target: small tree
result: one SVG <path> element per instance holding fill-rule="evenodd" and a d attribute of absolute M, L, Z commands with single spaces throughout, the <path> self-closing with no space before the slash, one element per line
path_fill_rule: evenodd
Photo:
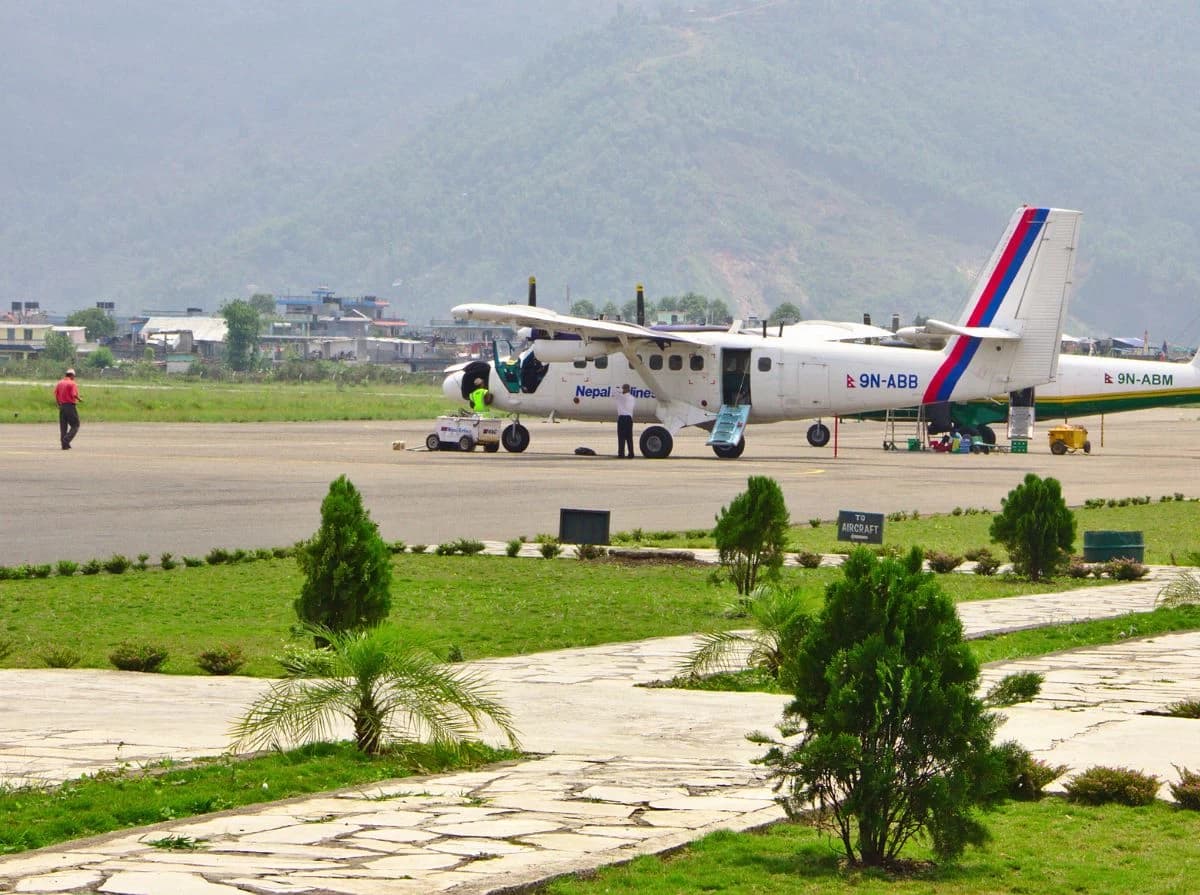
<path fill-rule="evenodd" d="M 90 342 L 95 342 L 113 336 L 116 331 L 116 324 L 113 318 L 105 311 L 99 308 L 87 308 L 73 312 L 67 316 L 65 323 L 69 326 L 85 326 L 85 338 Z"/>
<path fill-rule="evenodd" d="M 735 497 L 728 507 L 723 507 L 716 519 L 714 539 L 719 551 L 719 561 L 734 583 L 739 594 L 749 594 L 755 587 L 760 574 L 768 580 L 776 580 L 783 560 L 789 516 L 781 489 L 773 479 L 763 476 L 750 476 L 746 491 Z"/>
<path fill-rule="evenodd" d="M 979 666 L 964 642 L 954 605 L 922 565 L 922 554 L 915 548 L 905 559 L 879 559 L 863 547 L 853 552 L 843 566 L 843 579 L 828 585 L 824 609 L 786 660 L 779 680 L 796 696 L 785 712 L 783 731 L 794 730 L 802 721 L 805 731 L 797 743 L 776 742 L 764 758 L 785 795 L 782 801 L 790 816 L 798 816 L 815 802 L 840 837 L 848 860 L 877 867 L 893 863 L 906 843 L 915 836 L 928 835 L 939 858 L 954 858 L 969 843 L 982 843 L 987 833 L 972 813 L 975 807 L 991 805 L 1001 796 L 1005 783 L 1004 756 L 991 744 L 996 722 L 975 696 Z"/>
<path fill-rule="evenodd" d="M 220 312 L 227 324 L 227 329 L 224 354 L 226 364 L 235 371 L 244 371 L 252 369 L 258 357 L 258 340 L 261 324 L 259 311 L 250 303 L 241 299 L 229 302 L 222 307 Z"/>
<path fill-rule="evenodd" d="M 42 356 L 49 360 L 62 365 L 74 364 L 76 357 L 76 346 L 66 332 L 52 331 L 46 334 Z"/>
<path fill-rule="evenodd" d="M 1002 511 L 992 518 L 990 538 L 1006 547 L 1017 574 L 1035 581 L 1052 576 L 1069 561 L 1076 533 L 1076 520 L 1063 499 L 1059 481 L 1051 477 L 1043 479 L 1030 472 L 1022 484 L 1013 489 L 1002 501 Z"/>
<path fill-rule="evenodd" d="M 386 618 L 390 608 L 391 553 L 362 503 L 360 493 L 344 475 L 331 483 L 328 493 L 321 505 L 321 526 L 312 538 L 298 547 L 295 557 L 306 578 L 300 595 L 293 606 L 301 622 L 337 632 L 372 627 Z"/>
<path fill-rule="evenodd" d="M 106 346 L 100 346 L 88 354 L 84 361 L 84 365 L 89 368 L 96 369 L 101 369 L 111 367 L 115 365 L 115 358 L 111 350 Z"/>

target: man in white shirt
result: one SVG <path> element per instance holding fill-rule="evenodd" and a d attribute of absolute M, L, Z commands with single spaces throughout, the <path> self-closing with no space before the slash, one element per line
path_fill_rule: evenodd
<path fill-rule="evenodd" d="M 627 383 L 622 385 L 615 398 L 617 417 L 618 457 L 623 458 L 627 457 L 632 459 L 634 455 L 633 438 L 633 413 L 635 402 L 635 396 L 631 393 L 630 385 Z"/>

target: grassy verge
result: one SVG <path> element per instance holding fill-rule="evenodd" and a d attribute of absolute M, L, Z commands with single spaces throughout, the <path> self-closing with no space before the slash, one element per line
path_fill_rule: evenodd
<path fill-rule="evenodd" d="M 1161 564 L 1193 564 L 1200 555 L 1200 542 L 1195 534 L 1200 522 L 1200 500 L 1174 500 L 1174 495 L 1158 495 L 1145 504 L 1092 508 L 1078 507 L 1073 510 L 1077 525 L 1076 552 L 1083 553 L 1083 532 L 1093 530 L 1135 530 L 1143 532 L 1146 562 Z M 913 546 L 960 555 L 972 548 L 989 547 L 998 559 L 1005 559 L 1004 549 L 991 543 L 988 531 L 996 506 L 983 511 L 975 509 L 957 514 L 917 516 L 908 513 L 905 519 L 884 521 L 885 544 L 905 551 Z M 819 520 L 816 528 L 806 522 L 791 526 L 788 536 L 789 550 L 832 553 L 846 550 L 847 544 L 837 541 L 836 526 L 829 520 Z M 621 538 L 638 534 L 644 543 L 665 546 L 713 546 L 710 532 L 697 531 L 684 534 L 671 532 L 620 533 Z"/>
<path fill-rule="evenodd" d="M 716 833 L 667 858 L 644 857 L 622 867 L 606 868 L 587 879 L 563 879 L 538 890 L 548 895 L 595 895 L 624 892 L 652 895 L 718 891 L 730 895 L 821 895 L 853 891 L 858 895 L 995 895 L 999 893 L 1038 893 L 1044 895 L 1135 892 L 1156 895 L 1193 891 L 1200 868 L 1200 850 L 1195 849 L 1198 816 L 1160 803 L 1142 808 L 1077 806 L 1052 797 L 1036 803 L 1007 803 L 986 820 L 994 838 L 988 849 L 968 851 L 959 862 L 899 878 L 843 867 L 835 848 L 823 834 L 804 826 L 782 824 L 751 834 Z M 930 857 L 922 848 L 912 848 L 907 855 L 918 860 Z"/>
<path fill-rule="evenodd" d="M 711 567 L 695 564 L 652 565 L 484 556 L 469 557 L 402 554 L 395 557 L 391 622 L 444 656 L 453 645 L 469 660 L 745 626 L 745 619 L 728 619 L 723 611 L 736 597 L 731 585 L 710 586 Z M 2 582 L 3 599 L 0 603 L 0 643 L 12 647 L 0 667 L 41 667 L 52 648 L 67 647 L 79 655 L 79 667 L 109 668 L 108 654 L 125 640 L 162 647 L 169 653 L 165 673 L 197 674 L 196 657 L 203 651 L 234 646 L 247 657 L 241 675 L 275 676 L 281 671 L 272 657 L 280 653 L 296 620 L 292 605 L 302 581 L 294 559 L 274 559 L 240 564 L 38 579 Z M 958 602 L 1063 589 L 1063 581 L 1035 585 L 1006 578 L 957 574 L 940 576 L 946 591 Z M 827 584 L 841 574 L 837 569 L 785 569 L 784 584 L 799 588 L 815 611 Z"/>
<path fill-rule="evenodd" d="M 211 383 L 189 382 L 144 383 L 136 382 L 105 383 L 89 379 L 79 383 L 84 401 L 80 410 L 88 422 L 201 422 L 208 423 L 343 420 L 371 420 L 430 419 L 464 405 L 444 399 L 439 386 L 414 383 L 395 384 L 369 383 L 346 386 L 328 382 L 308 383 Z M 0 384 L 0 405 L 5 409 L 0 422 L 56 422 L 57 412 L 48 384 Z"/>
<path fill-rule="evenodd" d="M 365 756 L 348 743 L 335 745 L 320 744 L 245 760 L 218 758 L 177 767 L 166 764 L 144 771 L 126 769 L 73 780 L 53 789 L 16 789 L 0 792 L 0 854 L 17 852 L 107 832 L 317 792 L 356 786 L 369 793 L 370 783 L 479 765 L 517 757 L 515 753 L 495 750 L 478 743 L 468 744 L 458 753 L 417 744 L 384 756 Z"/>

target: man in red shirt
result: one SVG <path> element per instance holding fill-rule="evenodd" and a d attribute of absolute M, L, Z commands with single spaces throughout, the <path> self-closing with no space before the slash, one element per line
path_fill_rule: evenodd
<path fill-rule="evenodd" d="M 55 385 L 54 394 L 59 410 L 60 433 L 62 450 L 70 450 L 71 442 L 77 433 L 80 426 L 80 422 L 76 405 L 81 401 L 73 369 L 68 369 L 63 378 Z"/>

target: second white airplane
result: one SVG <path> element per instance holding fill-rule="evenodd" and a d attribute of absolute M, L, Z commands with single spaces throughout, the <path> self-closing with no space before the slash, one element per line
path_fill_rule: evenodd
<path fill-rule="evenodd" d="M 442 388 L 447 396 L 466 400 L 480 378 L 493 394 L 493 409 L 517 416 L 502 432 L 502 443 L 508 451 L 523 452 L 530 443 L 530 431 L 519 422 L 521 413 L 584 420 L 614 420 L 614 395 L 626 381 L 636 398 L 635 422 L 652 423 L 640 434 L 640 452 L 650 459 L 670 456 L 676 433 L 688 426 L 709 430 L 708 443 L 718 458 L 737 458 L 745 449 L 745 424 L 836 416 L 912 405 L 985 397 L 1040 385 L 1055 379 L 1076 251 L 1080 213 L 1062 208 L 1018 208 L 973 291 L 959 324 L 930 321 L 926 324 L 952 337 L 940 353 L 820 340 L 801 344 L 790 338 L 723 331 L 684 331 L 649 327 L 627 322 L 580 318 L 526 305 L 463 304 L 452 309 L 455 317 L 533 328 L 531 344 L 518 354 L 506 343 L 495 343 L 491 362 L 477 361 L 451 368 Z"/>

